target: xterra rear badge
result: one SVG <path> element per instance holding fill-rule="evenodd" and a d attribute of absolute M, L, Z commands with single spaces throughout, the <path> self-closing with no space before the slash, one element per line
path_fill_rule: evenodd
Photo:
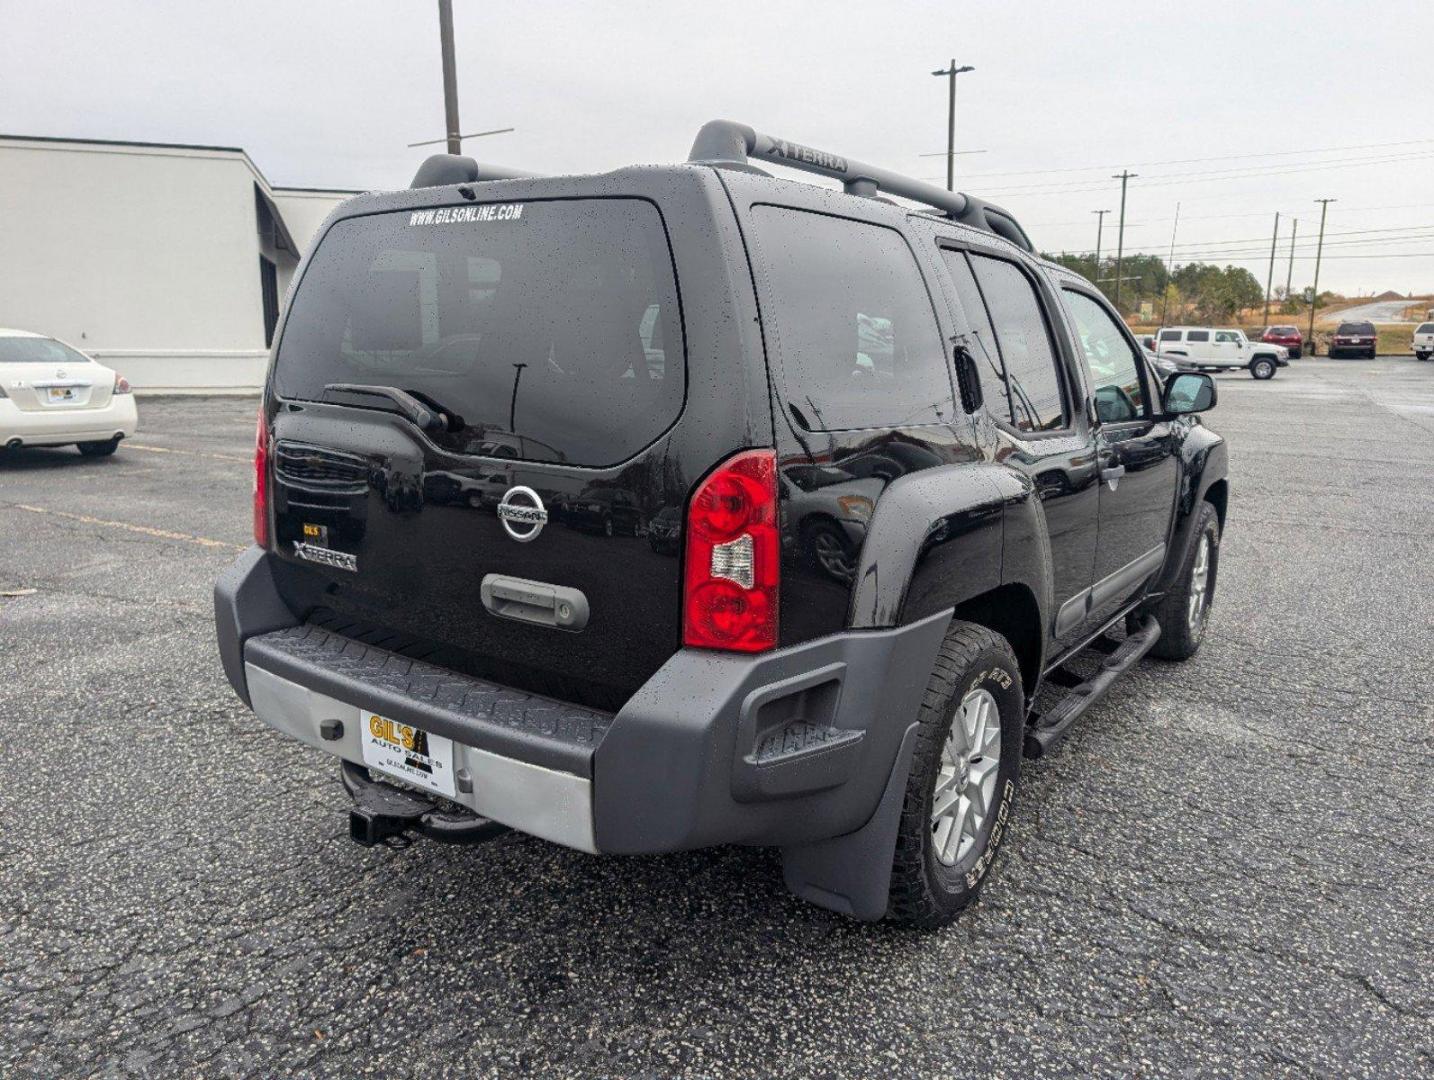
<path fill-rule="evenodd" d="M 310 543 L 295 541 L 293 545 L 294 553 L 297 557 L 311 562 L 351 572 L 357 572 L 357 560 L 355 555 L 330 549 Z"/>
<path fill-rule="evenodd" d="M 497 513 L 503 527 L 510 537 L 520 542 L 527 542 L 536 538 L 547 522 L 548 515 L 541 499 L 533 489 L 525 486 L 515 486 L 508 490 L 497 507 Z"/>
<path fill-rule="evenodd" d="M 428 226 L 454 223 L 519 220 L 522 215 L 524 204 L 492 204 L 450 207 L 410 212 L 408 226 Z"/>

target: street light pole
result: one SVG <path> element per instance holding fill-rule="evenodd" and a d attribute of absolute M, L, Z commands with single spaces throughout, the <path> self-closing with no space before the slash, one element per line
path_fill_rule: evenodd
<path fill-rule="evenodd" d="M 1108 209 L 1103 209 L 1091 211 L 1098 216 L 1098 223 L 1097 242 L 1095 250 L 1095 275 L 1098 279 L 1100 272 L 1100 260 L 1102 244 L 1103 224 L 1103 217 L 1110 212 Z"/>
<path fill-rule="evenodd" d="M 456 77 L 456 67 L 452 9 L 452 0 L 438 0 L 440 34 L 445 111 L 447 148 L 448 153 L 456 155 L 461 152 L 461 142 Z"/>
<path fill-rule="evenodd" d="M 1137 176 L 1127 170 L 1111 178 L 1120 179 L 1122 184 L 1119 220 L 1117 261 L 1114 304 L 1119 314 L 1123 258 L 1123 235 L 1125 220 L 1126 196 L 1128 180 Z"/>
<path fill-rule="evenodd" d="M 956 78 L 959 74 L 976 70 L 971 65 L 958 67 L 953 57 L 950 63 L 951 67 L 931 72 L 935 76 L 945 76 L 949 78 L 947 167 L 946 184 L 948 191 L 954 191 L 954 113 L 956 97 Z"/>
<path fill-rule="evenodd" d="M 1328 203 L 1338 200 L 1331 198 L 1313 200 L 1322 205 L 1319 235 L 1309 318 L 1309 332 L 1308 336 L 1311 356 L 1317 355 L 1315 336 L 1315 316 L 1318 299 L 1318 283 L 1322 252 L 1322 247 Z"/>
<path fill-rule="evenodd" d="M 1272 289 L 1273 274 L 1275 262 L 1280 212 L 1276 212 L 1274 222 L 1270 260 L 1267 281 L 1264 312 L 1264 326 L 1268 329 Z"/>

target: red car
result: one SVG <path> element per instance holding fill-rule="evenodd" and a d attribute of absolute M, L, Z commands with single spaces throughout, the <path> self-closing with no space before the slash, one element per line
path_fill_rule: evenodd
<path fill-rule="evenodd" d="M 1290 359 L 1299 359 L 1302 355 L 1303 337 L 1297 326 L 1287 325 L 1268 326 L 1261 337 L 1261 342 L 1282 345 L 1289 349 Z"/>

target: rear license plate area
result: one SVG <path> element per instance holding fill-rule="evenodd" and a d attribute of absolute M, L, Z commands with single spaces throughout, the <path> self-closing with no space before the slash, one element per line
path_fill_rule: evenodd
<path fill-rule="evenodd" d="M 454 762 L 453 744 L 451 740 L 365 710 L 359 710 L 361 750 L 364 763 L 372 769 L 421 789 L 451 798 L 455 797 Z"/>

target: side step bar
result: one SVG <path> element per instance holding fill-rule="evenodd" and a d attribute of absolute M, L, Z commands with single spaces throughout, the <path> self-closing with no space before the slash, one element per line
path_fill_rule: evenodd
<path fill-rule="evenodd" d="M 1068 692 L 1049 712 L 1037 716 L 1025 731 L 1024 754 L 1026 758 L 1040 758 L 1054 748 L 1067 733 L 1074 722 L 1111 687 L 1117 678 L 1146 655 L 1160 637 L 1160 627 L 1153 616 L 1147 616 L 1138 628 L 1111 650 L 1094 675 L 1083 682 L 1073 682 L 1063 667 L 1052 673 L 1051 681 L 1062 686 L 1070 685 Z M 1102 647 L 1113 645 L 1109 638 L 1098 638 L 1092 647 L 1105 651 Z"/>

